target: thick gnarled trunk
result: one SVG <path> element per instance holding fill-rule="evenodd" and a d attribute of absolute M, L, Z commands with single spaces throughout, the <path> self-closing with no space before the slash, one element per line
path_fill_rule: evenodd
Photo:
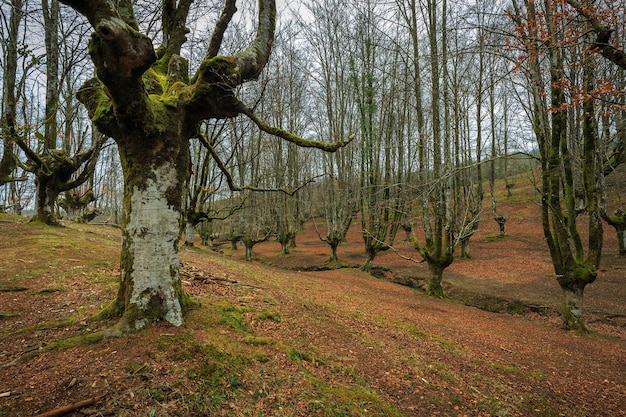
<path fill-rule="evenodd" d="M 122 330 L 137 330 L 162 319 L 176 326 L 182 324 L 184 313 L 189 306 L 189 300 L 182 290 L 179 272 L 179 224 L 181 213 L 182 195 L 185 185 L 189 159 L 187 141 L 174 136 L 173 138 L 148 138 L 144 141 L 118 141 L 125 183 L 120 288 L 113 307 L 115 315 L 122 316 L 120 323 Z M 143 158 L 132 157 L 140 152 L 144 154 Z M 141 149 L 140 143 L 151 143 Z M 167 156 L 161 153 L 167 148 Z"/>
<path fill-rule="evenodd" d="M 54 212 L 54 203 L 56 202 L 59 192 L 53 188 L 49 188 L 50 179 L 42 176 L 36 179 L 36 186 L 37 190 L 36 195 L 36 201 L 35 214 L 31 219 L 31 221 L 36 221 L 51 225 L 60 225 Z"/>

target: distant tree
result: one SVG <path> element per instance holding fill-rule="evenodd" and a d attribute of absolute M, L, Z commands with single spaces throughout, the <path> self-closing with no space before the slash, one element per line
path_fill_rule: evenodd
<path fill-rule="evenodd" d="M 320 107 L 317 112 L 316 129 L 333 141 L 356 134 L 354 89 L 350 79 L 350 58 L 344 51 L 345 39 L 350 36 L 349 27 L 346 23 L 350 21 L 351 6 L 344 1 L 338 0 L 322 0 L 307 3 L 308 11 L 315 20 L 315 24 L 300 23 L 305 29 L 305 36 L 319 65 L 316 66 L 317 71 L 313 73 L 318 87 L 315 91 L 315 96 Z M 345 241 L 346 235 L 355 218 L 358 205 L 357 191 L 354 186 L 359 180 L 356 165 L 356 147 L 346 147 L 333 154 L 323 154 L 322 169 L 325 177 L 316 188 L 314 200 L 311 201 L 313 222 L 319 238 L 331 248 L 330 261 L 338 261 L 337 249 L 340 244 Z M 317 220 L 323 213 L 323 221 Z"/>
<path fill-rule="evenodd" d="M 403 156 L 399 151 L 397 139 L 404 134 L 405 119 L 396 110 L 396 106 L 402 105 L 401 93 L 395 80 L 398 75 L 400 64 L 398 50 L 387 49 L 392 43 L 387 43 L 380 26 L 382 19 L 378 16 L 372 1 L 368 0 L 364 8 L 358 12 L 354 25 L 354 50 L 351 57 L 351 71 L 354 94 L 356 100 L 359 128 L 358 136 L 360 140 L 359 218 L 367 258 L 362 270 L 371 271 L 375 257 L 381 252 L 391 248 L 402 221 L 403 196 L 402 194 Z"/>
<path fill-rule="evenodd" d="M 28 163 L 21 166 L 35 175 L 36 195 L 35 214 L 32 219 L 52 225 L 59 224 L 55 213 L 57 200 L 60 193 L 74 189 L 89 180 L 93 173 L 101 147 L 107 138 L 94 132 L 90 148 L 85 151 L 86 146 L 80 146 L 72 153 L 68 142 L 74 139 L 67 136 L 67 145 L 58 149 L 59 127 L 57 117 L 62 79 L 59 69 L 60 63 L 60 52 L 59 29 L 60 10 L 58 0 L 43 0 L 42 5 L 46 59 L 45 64 L 46 74 L 45 111 L 44 110 L 43 133 L 36 132 L 37 143 L 33 146 L 24 139 L 16 142 L 28 159 Z M 65 65 L 73 65 L 74 60 L 64 60 Z M 70 70 L 67 66 L 63 72 L 65 78 Z M 65 124 L 71 124 L 68 119 Z M 71 130 L 68 126 L 67 131 Z"/>
<path fill-rule="evenodd" d="M 417 141 L 419 168 L 416 188 L 420 194 L 421 210 L 421 226 L 423 233 L 414 230 L 414 247 L 429 266 L 430 274 L 427 286 L 427 294 L 437 297 L 443 296 L 442 273 L 453 261 L 454 247 L 454 228 L 451 175 L 453 157 L 450 137 L 444 134 L 448 128 L 449 120 L 442 120 L 442 115 L 448 115 L 442 109 L 442 81 L 447 70 L 443 68 L 442 59 L 446 54 L 442 37 L 446 30 L 447 20 L 447 1 L 437 2 L 429 0 L 423 5 L 424 21 L 420 20 L 418 3 L 414 0 L 397 1 L 411 41 L 411 55 L 410 59 L 414 100 L 418 133 Z M 422 61 L 420 32 L 423 23 L 427 29 L 429 52 L 428 63 L 424 66 Z M 430 80 L 430 106 L 423 98 L 423 80 Z M 424 69 L 430 70 L 429 77 L 421 77 Z M 427 124 L 426 114 L 431 117 Z M 429 124 L 431 130 L 426 129 Z"/>
<path fill-rule="evenodd" d="M 23 22 L 24 12 L 24 5 L 22 0 L 13 0 L 3 4 L 3 16 L 5 4 L 9 8 L 8 17 L 8 24 L 5 19 L 6 33 L 2 33 L 5 40 L 2 44 L 3 59 L 2 88 L 2 100 L 0 124 L 0 131 L 2 138 L 2 157 L 0 161 L 0 185 L 27 178 L 21 176 L 17 178 L 14 174 L 18 165 L 15 153 L 16 144 L 22 136 L 17 124 L 17 91 L 18 87 L 17 74 L 19 55 L 23 55 L 29 52 L 19 40 L 20 26 Z M 32 56 L 31 64 L 37 61 L 36 57 Z"/>
<path fill-rule="evenodd" d="M 201 224 L 204 230 L 203 242 L 208 245 L 211 240 L 213 221 L 226 219 L 242 207 L 245 198 L 240 200 L 236 198 L 225 199 L 219 206 L 216 201 L 216 196 L 221 190 L 225 177 L 214 162 L 210 151 L 202 144 L 207 143 L 213 150 L 218 146 L 218 142 L 223 139 L 227 127 L 225 123 L 216 123 L 214 124 L 206 124 L 201 135 L 201 141 L 192 144 L 192 167 L 189 180 L 184 211 L 184 245 L 193 247 L 196 227 Z"/>

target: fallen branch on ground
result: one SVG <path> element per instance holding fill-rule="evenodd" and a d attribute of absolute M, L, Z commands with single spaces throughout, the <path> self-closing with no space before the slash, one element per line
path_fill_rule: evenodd
<path fill-rule="evenodd" d="M 69 413 L 80 409 L 86 407 L 97 404 L 101 400 L 105 397 L 102 394 L 101 396 L 95 397 L 64 406 L 41 414 L 36 415 L 35 417 L 51 417 L 62 416 Z"/>

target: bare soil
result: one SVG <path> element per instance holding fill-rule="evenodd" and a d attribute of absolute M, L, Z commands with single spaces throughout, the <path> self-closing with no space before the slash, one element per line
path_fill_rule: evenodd
<path fill-rule="evenodd" d="M 289 255 L 279 255 L 280 245 L 273 241 L 254 246 L 252 263 L 243 262 L 243 248 L 232 252 L 224 242 L 216 253 L 199 245 L 182 249 L 183 288 L 201 302 L 179 329 L 160 323 L 141 333 L 103 341 L 98 331 L 114 324 L 90 319 L 116 294 L 120 237 L 118 229 L 100 226 L 67 224 L 63 229 L 25 223 L 22 219 L 0 214 L 0 416 L 30 416 L 90 399 L 94 403 L 63 415 L 177 416 L 626 416 L 626 258 L 618 256 L 614 230 L 605 228 L 605 249 L 599 278 L 585 291 L 585 317 L 590 334 L 578 334 L 561 329 L 559 314 L 560 295 L 538 221 L 539 207 L 514 197 L 503 201 L 499 209 L 507 216 L 508 235 L 500 239 L 496 222 L 486 218 L 471 241 L 472 259 L 458 259 L 443 273 L 449 299 L 426 298 L 421 288 L 428 272 L 409 242 L 397 242 L 395 249 L 419 262 L 408 261 L 389 250 L 376 258 L 378 278 L 357 269 L 365 260 L 357 224 L 339 250 L 340 264 L 328 264 L 329 249 L 307 224 Z"/>

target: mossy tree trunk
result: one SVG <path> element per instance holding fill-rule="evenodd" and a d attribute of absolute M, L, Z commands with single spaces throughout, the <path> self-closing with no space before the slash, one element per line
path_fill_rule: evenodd
<path fill-rule="evenodd" d="M 432 87 L 431 111 L 432 123 L 432 143 L 427 143 L 426 139 L 420 138 L 420 184 L 423 188 L 422 201 L 422 220 L 424 231 L 424 243 L 420 243 L 414 234 L 414 247 L 429 265 L 430 275 L 427 292 L 429 296 L 439 297 L 443 296 L 442 277 L 443 271 L 453 262 L 454 247 L 452 197 L 450 191 L 453 185 L 445 178 L 451 167 L 451 157 L 449 137 L 442 138 L 441 103 L 441 93 L 440 88 L 443 77 L 441 72 L 445 65 L 440 65 L 439 56 L 439 44 L 438 33 L 445 33 L 446 21 L 446 0 L 441 5 L 441 18 L 438 18 L 439 6 L 435 1 L 428 0 L 430 63 Z M 418 30 L 414 15 L 411 21 L 412 30 Z M 441 31 L 433 29 L 443 25 Z M 445 47 L 441 55 L 446 56 Z M 417 44 L 413 48 L 417 53 Z M 433 169 L 429 169 L 431 160 Z M 422 93 L 417 91 L 418 98 Z M 427 150 L 432 149 L 432 154 Z M 442 46 L 446 43 L 442 40 Z M 443 120 L 447 124 L 449 120 Z"/>
<path fill-rule="evenodd" d="M 107 313 L 121 318 L 118 327 L 121 331 L 135 331 L 161 319 L 179 326 L 191 302 L 182 289 L 179 273 L 179 240 L 182 203 L 190 168 L 189 140 L 197 134 L 203 118 L 236 116 L 238 103 L 232 92 L 232 88 L 258 75 L 269 57 L 270 45 L 273 37 L 275 13 L 273 2 L 261 2 L 259 34 L 251 47 L 236 57 L 215 57 L 224 28 L 216 29 L 217 40 L 212 41 L 207 55 L 193 81 L 189 79 L 187 62 L 178 55 L 185 40 L 185 22 L 191 1 L 166 2 L 163 15 L 164 43 L 156 52 L 149 37 L 139 33 L 131 2 L 124 0 L 115 4 L 103 0 L 86 3 L 79 1 L 63 1 L 87 18 L 95 30 L 90 43 L 90 55 L 95 65 L 97 77 L 87 82 L 78 94 L 99 129 L 117 141 L 124 176 L 123 231 L 120 286 L 117 297 Z M 221 22 L 227 25 L 234 12 L 234 2 L 227 2 Z"/>
<path fill-rule="evenodd" d="M 17 162 L 14 153 L 15 144 L 18 140 L 17 123 L 16 117 L 17 113 L 17 96 L 16 87 L 18 60 L 18 42 L 6 42 L 4 49 L 3 61 L 2 98 L 2 104 L 1 108 L 2 112 L 0 120 L 0 133 L 2 137 L 3 145 L 3 150 L 2 157 L 0 161 L 0 185 L 16 180 L 13 176 L 17 166 Z M 11 0 L 10 4 L 11 8 L 8 27 L 8 38 L 15 40 L 19 38 L 19 28 L 24 15 L 23 4 L 23 0 Z"/>
<path fill-rule="evenodd" d="M 180 210 L 187 177 L 189 158 L 187 140 L 180 140 L 186 136 L 178 130 L 146 136 L 139 140 L 134 136 L 118 139 L 118 143 L 124 175 L 124 207 L 122 223 L 123 236 L 122 243 L 120 286 L 114 308 L 116 315 L 122 316 L 122 327 L 133 329 L 139 329 L 154 321 L 163 319 L 175 325 L 182 325 L 183 315 L 189 304 L 182 291 L 179 273 L 179 228 Z"/>
<path fill-rule="evenodd" d="M 582 175 L 576 175 L 567 126 L 568 107 L 563 86 L 564 70 L 562 32 L 559 20 L 555 18 L 555 5 L 549 0 L 544 0 L 546 40 L 540 43 L 534 39 L 526 44 L 531 58 L 530 67 L 532 91 L 534 106 L 534 127 L 540 149 L 542 178 L 541 191 L 541 212 L 544 235 L 548 246 L 558 282 L 563 294 L 561 317 L 565 328 L 580 331 L 585 330 L 583 319 L 583 296 L 585 287 L 596 280 L 599 267 L 603 236 L 600 212 L 599 184 L 601 172 L 598 154 L 597 130 L 593 96 L 595 77 L 589 57 L 577 57 L 582 60 L 583 74 L 583 88 L 588 97 L 583 103 L 582 160 L 578 168 L 582 170 Z M 586 249 L 577 224 L 576 179 L 582 177 L 584 196 L 588 212 L 588 239 Z M 543 93 L 546 89 L 543 84 L 539 60 L 542 53 L 548 56 L 550 80 L 550 109 L 545 101 Z M 527 18 L 536 23 L 537 14 L 533 3 L 527 3 Z M 540 30 L 534 23 L 529 28 L 532 37 Z M 514 19 L 521 19 L 522 12 L 517 7 Z M 551 114 L 551 124 L 547 119 Z"/>

